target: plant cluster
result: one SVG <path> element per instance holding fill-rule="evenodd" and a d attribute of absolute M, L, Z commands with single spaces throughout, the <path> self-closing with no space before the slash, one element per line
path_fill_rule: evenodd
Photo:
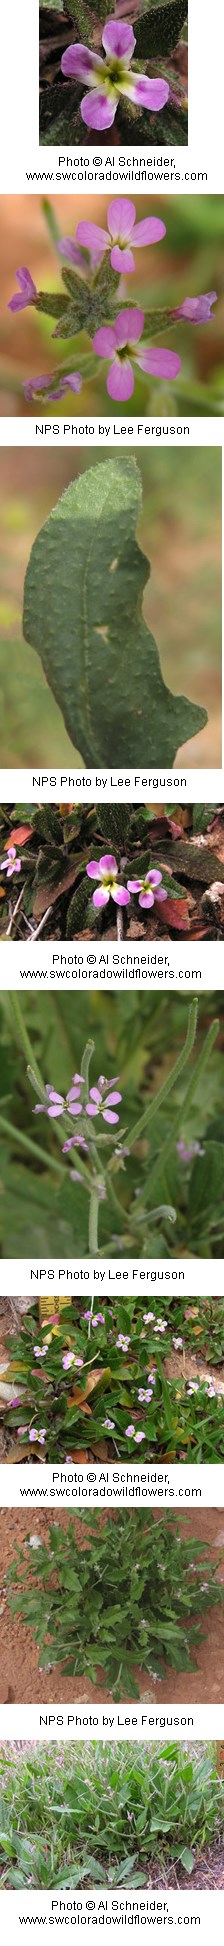
<path fill-rule="evenodd" d="M 209 1607 L 224 1602 L 224 1593 L 204 1543 L 182 1537 L 171 1515 L 156 1519 L 142 1508 L 137 1513 L 121 1512 L 102 1522 L 101 1515 L 79 1513 L 80 1545 L 76 1540 L 77 1525 L 71 1517 L 65 1529 L 57 1522 L 52 1523 L 47 1543 L 28 1541 L 26 1550 L 18 1549 L 7 1575 L 8 1594 L 12 1616 L 19 1612 L 23 1624 L 30 1626 L 39 1651 L 41 1668 L 61 1666 L 69 1676 L 83 1675 L 94 1683 L 106 1683 L 114 1698 L 138 1696 L 140 1675 L 163 1676 L 169 1666 L 178 1671 L 195 1669 L 195 1653 L 202 1636 L 202 1622 Z"/>
<path fill-rule="evenodd" d="M 183 1300 L 166 1297 L 165 1308 L 162 1313 L 157 1299 L 151 1299 L 152 1308 L 144 1312 L 136 1300 L 129 1298 L 117 1304 L 107 1296 L 100 1311 L 96 1304 L 80 1316 L 71 1308 L 64 1308 L 40 1321 L 36 1307 L 27 1315 L 18 1334 L 6 1340 L 10 1356 L 6 1382 L 15 1385 L 14 1397 L 4 1416 L 7 1434 L 18 1441 L 9 1457 L 25 1459 L 45 1458 L 47 1462 L 68 1461 L 88 1457 L 88 1448 L 103 1465 L 106 1455 L 113 1460 L 137 1461 L 138 1453 L 143 1462 L 182 1459 L 211 1463 L 224 1458 L 224 1397 L 222 1380 L 215 1385 L 210 1368 L 224 1359 L 224 1307 L 211 1300 L 201 1300 L 183 1308 Z M 192 1379 L 189 1375 L 188 1347 L 198 1353 L 199 1361 Z M 175 1377 L 167 1374 L 167 1360 L 174 1358 L 178 1352 L 178 1371 Z M 200 1361 L 208 1355 L 210 1375 L 200 1372 Z"/>
<path fill-rule="evenodd" d="M 185 297 L 177 306 L 152 309 L 138 305 L 124 293 L 123 276 L 129 280 L 136 267 L 135 252 L 163 242 L 167 228 L 159 216 L 148 216 L 136 223 L 136 204 L 122 196 L 112 200 L 107 209 L 107 228 L 94 224 L 89 218 L 78 222 L 76 236 L 60 236 L 54 212 L 49 211 L 50 234 L 56 248 L 57 264 L 61 271 L 62 291 L 38 291 L 28 267 L 20 265 L 16 272 L 18 288 L 10 297 L 8 309 L 15 314 L 28 308 L 54 321 L 53 338 L 70 341 L 73 350 L 53 372 L 36 375 L 25 380 L 23 389 L 28 403 L 40 395 L 47 400 L 59 400 L 70 391 L 79 395 L 83 385 L 104 375 L 104 361 L 106 365 L 106 388 L 111 402 L 126 405 L 134 392 L 135 379 L 140 371 L 146 379 L 144 411 L 148 402 L 149 381 L 165 381 L 170 412 L 176 396 L 175 387 L 181 368 L 180 353 L 156 342 L 178 327 L 189 324 L 191 329 L 212 322 L 217 295 L 215 290 Z M 61 258 L 65 260 L 65 268 L 61 266 Z"/>
<path fill-rule="evenodd" d="M 159 1862 L 166 1882 L 166 1870 L 172 1861 L 181 1866 L 190 1878 L 199 1854 L 213 1841 L 218 1843 L 223 1835 L 224 1807 L 224 1784 L 217 1774 L 212 1748 L 171 1743 L 154 1746 L 94 1742 L 69 1746 L 61 1743 L 60 1751 L 52 1744 L 34 1749 L 28 1744 L 18 1760 L 7 1746 L 0 1760 L 1 1798 L 0 1870 L 2 1886 L 48 1889 L 59 1886 L 76 1887 L 101 1885 L 137 1887 L 148 1883 L 148 1869 Z"/>
<path fill-rule="evenodd" d="M 187 32 L 188 0 L 160 0 L 159 7 L 156 0 L 94 0 L 94 8 L 91 0 L 62 0 L 59 10 L 59 0 L 46 0 L 40 7 L 40 140 L 57 143 L 66 137 L 73 144 L 83 143 L 83 123 L 87 142 L 96 130 L 111 143 L 115 118 L 118 143 L 122 146 L 132 138 L 134 144 L 148 142 L 152 133 L 155 143 L 186 144 L 188 127 L 187 106 Z"/>
<path fill-rule="evenodd" d="M 191 923 L 195 939 L 197 927 L 210 937 L 222 936 L 224 928 L 224 868 L 222 859 L 224 814 L 216 805 L 184 806 L 170 804 L 158 805 L 156 815 L 149 806 L 109 805 L 102 803 L 95 807 L 71 804 L 55 806 L 0 805 L 0 909 L 3 936 L 32 940 L 44 931 L 45 938 L 111 937 L 117 923 L 118 937 L 122 928 L 128 938 L 134 921 L 152 937 L 191 932 Z M 117 869 L 113 884 L 107 884 L 102 902 L 91 896 L 89 869 L 93 852 L 100 880 L 101 870 L 100 862 L 104 847 L 115 852 Z M 116 911 L 118 890 L 124 880 L 126 891 L 131 879 L 150 877 L 148 905 L 143 905 L 143 894 L 130 891 L 122 909 Z M 159 889 L 167 893 L 158 899 L 151 880 L 155 870 L 160 876 Z"/>
<path fill-rule="evenodd" d="M 63 1256 L 117 1256 L 120 1250 L 133 1258 L 191 1254 L 220 1256 L 223 1233 L 223 1070 L 222 1037 L 223 998 L 220 994 L 220 1036 L 217 1050 L 218 1023 L 214 1016 L 214 995 L 192 999 L 189 1009 L 185 997 L 163 994 L 103 995 L 84 992 L 82 997 L 72 995 L 1 995 L 0 1034 L 2 1045 L 0 1131 L 2 1195 L 0 1221 L 4 1252 L 24 1256 L 36 1244 L 36 1256 L 63 1251 Z M 93 1046 L 90 1036 L 82 1055 L 83 1034 L 94 1027 L 97 1050 L 92 1067 Z M 119 1121 L 123 1094 L 123 1116 Z"/>

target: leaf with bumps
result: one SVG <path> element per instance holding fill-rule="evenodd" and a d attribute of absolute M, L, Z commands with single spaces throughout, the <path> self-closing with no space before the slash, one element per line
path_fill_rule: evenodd
<path fill-rule="evenodd" d="M 161 55 L 168 56 L 176 46 L 183 27 L 187 20 L 188 10 L 188 0 L 162 0 L 158 6 L 148 4 L 146 0 L 146 5 L 143 9 L 140 20 L 136 26 L 136 55 L 141 58 L 145 56 L 151 63 L 152 57 L 159 59 Z"/>
<path fill-rule="evenodd" d="M 48 682 L 61 709 L 69 736 L 87 764 L 120 764 L 134 766 L 139 762 L 158 768 L 161 763 L 171 765 L 180 746 L 203 727 L 207 719 L 205 711 L 182 697 L 173 696 L 164 683 L 156 644 L 142 616 L 143 592 L 150 573 L 149 564 L 136 541 L 136 524 L 140 517 L 142 493 L 140 473 L 134 457 L 112 458 L 90 469 L 66 490 L 35 541 L 25 580 L 24 617 L 24 636 L 40 655 Z"/>

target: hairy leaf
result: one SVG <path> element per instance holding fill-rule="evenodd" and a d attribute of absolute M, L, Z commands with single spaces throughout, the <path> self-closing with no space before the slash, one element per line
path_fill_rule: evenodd
<path fill-rule="evenodd" d="M 187 19 L 188 11 L 188 0 L 161 0 L 161 4 L 157 6 L 148 5 L 146 0 L 146 5 L 143 10 L 141 17 L 136 26 L 136 55 L 146 57 L 151 63 L 151 58 L 169 55 L 176 46 L 183 26 Z"/>
<path fill-rule="evenodd" d="M 91 469 L 67 489 L 35 541 L 25 581 L 24 618 L 25 637 L 41 657 L 46 676 L 61 709 L 70 738 L 87 763 L 127 763 L 131 766 L 141 761 L 154 766 L 173 763 L 177 748 L 204 726 L 207 713 L 181 697 L 173 696 L 163 682 L 157 646 L 141 615 L 143 591 L 149 575 L 149 564 L 135 540 L 136 525 L 141 509 L 141 481 L 136 461 L 132 458 L 111 459 Z"/>

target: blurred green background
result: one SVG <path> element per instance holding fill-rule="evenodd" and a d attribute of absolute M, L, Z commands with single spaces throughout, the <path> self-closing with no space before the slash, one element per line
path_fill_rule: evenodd
<path fill-rule="evenodd" d="M 224 208 L 223 196 L 198 193 L 184 196 L 174 194 L 158 196 L 149 194 L 135 197 L 137 221 L 150 212 L 159 215 L 166 223 L 166 236 L 160 245 L 137 252 L 136 274 L 121 284 L 127 297 L 131 283 L 132 299 L 150 308 L 179 306 L 185 297 L 216 289 L 219 298 L 214 321 L 197 329 L 188 323 L 180 324 L 168 336 L 168 342 L 182 357 L 182 369 L 174 388 L 154 381 L 147 383 L 139 372 L 135 385 L 134 404 L 131 400 L 131 414 L 187 414 L 222 413 L 224 400 L 224 304 L 223 281 Z M 13 315 L 7 309 L 7 303 L 15 288 L 15 272 L 18 265 L 27 264 L 38 289 L 61 289 L 58 255 L 51 238 L 52 216 L 57 218 L 61 235 L 75 235 L 78 220 L 85 216 L 105 227 L 108 204 L 112 197 L 95 194 L 50 197 L 50 212 L 47 217 L 45 202 L 37 195 L 1 196 L 1 314 L 0 359 L 1 410 L 3 415 L 17 414 L 32 417 L 34 408 L 26 404 L 21 388 L 23 379 L 54 369 L 59 359 L 66 362 L 67 348 L 63 341 L 52 342 L 53 321 L 29 309 Z M 47 407 L 47 416 L 57 418 L 70 410 L 73 418 L 112 410 L 106 389 L 104 369 L 100 363 L 99 380 L 82 388 L 81 399 L 69 394 L 61 401 Z M 71 359 L 68 369 L 73 370 L 74 356 L 70 339 Z M 122 410 L 113 403 L 113 419 Z"/>
<path fill-rule="evenodd" d="M 143 506 L 138 539 L 151 564 L 151 577 L 144 593 L 144 615 L 158 642 L 164 680 L 176 691 L 207 707 L 208 723 L 203 731 L 184 746 L 183 763 L 202 768 L 221 766 L 221 448 L 164 449 L 158 446 L 152 451 L 137 450 L 136 454 L 143 484 Z M 66 485 L 80 473 L 105 459 L 105 447 L 88 452 L 78 447 L 64 451 L 56 449 L 5 449 L 0 455 L 1 533 L 0 606 L 0 653 L 2 704 L 0 744 L 0 761 L 7 767 L 66 765 L 75 762 L 74 750 L 67 735 L 60 712 L 48 688 L 38 657 L 22 640 L 22 610 L 24 577 L 33 539 Z"/>

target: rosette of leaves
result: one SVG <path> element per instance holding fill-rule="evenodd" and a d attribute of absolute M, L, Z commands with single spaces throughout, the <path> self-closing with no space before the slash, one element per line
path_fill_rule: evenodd
<path fill-rule="evenodd" d="M 195 1669 L 195 1653 L 203 1635 L 202 1624 L 207 1608 L 224 1602 L 224 1592 L 205 1544 L 181 1536 L 169 1513 L 159 1522 L 141 1508 L 136 1514 L 123 1511 L 106 1521 L 102 1529 L 99 1515 L 80 1513 L 80 1544 L 78 1546 L 72 1517 L 65 1529 L 55 1523 L 49 1528 L 49 1540 L 28 1557 L 19 1548 L 7 1576 L 11 1615 L 19 1613 L 24 1624 L 30 1626 L 38 1646 L 42 1666 L 60 1664 L 69 1676 L 84 1675 L 96 1685 L 106 1681 L 114 1698 L 140 1696 L 139 1674 L 163 1676 L 170 1664 L 176 1671 Z"/>
<path fill-rule="evenodd" d="M 62 712 L 70 739 L 87 765 L 146 765 L 173 765 L 178 747 L 206 725 L 207 711 L 170 692 L 162 677 L 157 645 L 142 616 L 143 593 L 149 574 L 149 564 L 136 541 L 136 528 L 141 512 L 142 491 L 139 469 L 133 456 L 112 458 L 90 469 L 66 490 L 35 541 L 25 579 L 24 602 L 24 637 L 40 656 L 47 680 Z"/>
<path fill-rule="evenodd" d="M 40 136 L 43 143 L 57 143 L 60 139 L 71 141 L 73 146 L 88 141 L 88 131 L 84 131 L 80 113 L 80 87 L 74 81 L 65 83 L 61 71 L 61 57 L 67 45 L 74 39 L 100 51 L 102 28 L 107 18 L 121 15 L 133 24 L 136 42 L 135 61 L 138 71 L 150 72 L 167 80 L 175 100 L 169 99 L 163 111 L 153 117 L 135 108 L 124 97 L 120 102 L 116 122 L 119 141 L 129 140 L 132 128 L 134 141 L 149 141 L 149 127 L 153 130 L 153 143 L 187 143 L 188 131 L 185 90 L 174 59 L 183 30 L 187 30 L 188 12 L 188 0 L 127 0 L 126 8 L 117 6 L 113 0 L 87 0 L 45 0 L 45 4 L 40 6 Z M 101 145 L 111 148 L 114 143 L 114 130 L 100 134 Z"/>

